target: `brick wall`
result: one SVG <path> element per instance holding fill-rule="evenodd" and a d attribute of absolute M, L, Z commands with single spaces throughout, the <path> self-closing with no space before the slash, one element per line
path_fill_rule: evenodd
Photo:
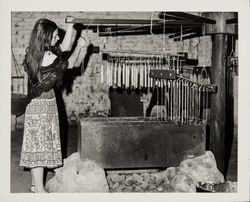
<path fill-rule="evenodd" d="M 102 84 L 100 78 L 101 54 L 93 54 L 90 59 L 85 73 L 81 76 L 76 77 L 72 86 L 72 92 L 63 91 L 63 96 L 68 116 L 71 117 L 73 111 L 75 114 L 88 112 L 90 115 L 100 114 L 105 116 L 108 115 L 110 108 L 110 103 L 108 95 L 109 88 L 106 84 Z M 59 27 L 65 30 L 66 26 L 63 19 L 68 15 L 90 19 L 96 18 L 119 19 L 151 19 L 151 12 L 12 12 L 12 22 L 11 27 L 12 45 L 14 54 L 22 73 L 23 73 L 23 68 L 22 63 L 25 53 L 25 49 L 28 45 L 30 34 L 35 22 L 40 18 L 47 18 L 56 22 Z M 101 50 L 105 42 L 106 49 L 119 50 L 135 50 L 142 51 L 159 52 L 163 50 L 163 44 L 164 35 L 150 35 L 130 36 L 108 37 L 98 37 L 98 35 L 90 30 L 88 30 L 87 34 L 95 46 L 100 46 Z M 190 58 L 199 59 L 199 65 L 211 66 L 211 40 L 209 36 L 204 37 L 196 38 L 182 42 L 175 42 L 171 39 L 166 38 L 166 52 L 175 53 L 182 51 L 188 52 Z M 12 93 L 27 93 L 27 79 L 26 75 L 24 79 L 13 80 L 12 87 Z M 79 65 L 86 52 L 83 50 L 76 65 Z M 12 60 L 12 75 L 16 75 L 13 59 Z"/>

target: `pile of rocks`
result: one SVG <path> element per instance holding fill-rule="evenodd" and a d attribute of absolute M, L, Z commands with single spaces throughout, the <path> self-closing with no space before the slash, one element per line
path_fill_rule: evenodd
<path fill-rule="evenodd" d="M 109 186 L 111 192 L 196 192 L 198 187 L 204 190 L 212 192 L 237 192 L 237 183 L 225 182 L 223 175 L 219 171 L 216 166 L 216 162 L 212 152 L 208 151 L 204 155 L 191 159 L 184 160 L 178 167 L 170 167 L 163 171 L 154 172 L 128 173 L 127 174 L 111 173 L 107 175 L 107 179 Z M 211 189 L 207 189 L 208 186 Z"/>
<path fill-rule="evenodd" d="M 173 179 L 173 178 L 176 173 L 176 169 L 174 168 L 170 168 L 166 170 L 168 171 L 159 172 L 155 172 L 151 173 L 151 171 L 147 171 L 139 173 L 117 174 L 116 173 L 107 175 L 107 179 L 110 190 L 110 192 L 174 192 L 175 190 L 174 185 L 173 187 L 171 183 L 170 185 L 170 180 Z"/>
<path fill-rule="evenodd" d="M 50 192 L 67 192 L 71 193 L 76 192 L 197 192 L 197 187 L 203 190 L 206 190 L 212 192 L 237 192 L 237 183 L 225 182 L 223 175 L 217 170 L 215 159 L 212 152 L 208 151 L 203 155 L 195 158 L 182 161 L 178 167 L 170 167 L 163 171 L 153 170 L 142 170 L 139 172 L 123 171 L 123 174 L 119 171 L 107 171 L 107 175 L 101 166 L 95 162 L 89 160 L 81 161 L 78 153 L 74 153 L 68 158 L 64 160 L 64 166 L 55 170 L 55 176 L 51 179 L 50 179 L 46 185 L 46 189 Z"/>

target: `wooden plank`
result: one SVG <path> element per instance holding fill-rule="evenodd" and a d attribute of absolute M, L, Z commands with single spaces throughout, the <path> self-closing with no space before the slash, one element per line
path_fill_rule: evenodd
<path fill-rule="evenodd" d="M 197 156 L 205 153 L 205 130 L 203 125 L 191 126 L 182 126 L 169 124 L 156 121 L 146 121 L 142 119 L 132 118 L 134 119 L 123 119 L 122 117 L 115 120 L 108 118 L 98 119 L 82 118 L 79 120 L 80 134 L 80 145 L 79 152 L 82 159 L 90 159 L 102 164 L 104 168 L 109 169 L 134 168 L 150 168 L 176 166 L 183 160 L 190 156 Z"/>

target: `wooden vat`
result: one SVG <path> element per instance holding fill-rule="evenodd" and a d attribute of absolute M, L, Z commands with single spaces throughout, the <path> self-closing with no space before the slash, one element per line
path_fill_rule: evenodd
<path fill-rule="evenodd" d="M 99 163 L 106 169 L 133 168 L 151 168 L 176 166 L 183 160 L 189 157 L 201 155 L 205 153 L 205 125 L 181 125 L 171 124 L 164 122 L 157 121 L 151 118 L 125 117 L 86 118 L 82 117 L 79 117 L 78 122 L 79 128 L 78 135 L 78 150 L 82 160 L 87 159 L 93 160 Z"/>

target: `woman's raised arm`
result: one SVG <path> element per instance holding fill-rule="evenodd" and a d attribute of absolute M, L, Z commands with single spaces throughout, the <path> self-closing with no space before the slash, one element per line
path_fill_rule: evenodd
<path fill-rule="evenodd" d="M 70 44 L 73 30 L 73 23 L 69 23 L 71 22 L 75 19 L 73 18 L 75 17 L 67 16 L 65 20 L 66 24 L 67 22 L 67 27 L 65 35 L 63 40 L 61 44 L 60 45 L 61 50 L 64 51 L 68 51 L 69 49 Z"/>

